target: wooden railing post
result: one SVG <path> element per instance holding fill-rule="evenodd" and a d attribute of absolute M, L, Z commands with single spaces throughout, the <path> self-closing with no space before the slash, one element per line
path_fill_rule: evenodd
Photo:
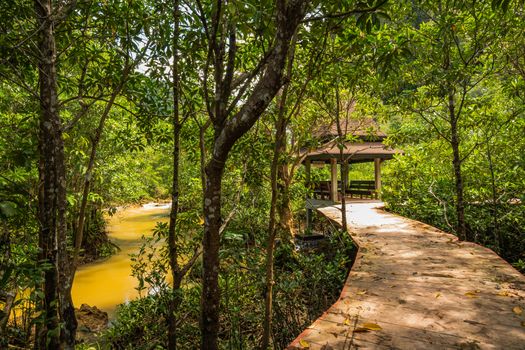
<path fill-rule="evenodd" d="M 304 165 L 305 165 L 306 185 L 309 190 L 311 190 L 311 159 L 306 159 Z M 308 201 L 311 196 L 307 194 L 306 203 L 306 226 L 307 230 L 311 230 L 311 224 L 312 210 L 309 205 Z"/>
<path fill-rule="evenodd" d="M 375 189 L 376 193 L 375 197 L 378 198 L 379 198 L 381 187 L 381 159 L 379 158 L 375 158 L 374 161 L 375 184 Z"/>

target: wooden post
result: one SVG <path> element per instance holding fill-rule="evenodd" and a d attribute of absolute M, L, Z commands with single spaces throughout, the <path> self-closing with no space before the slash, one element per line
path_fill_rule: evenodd
<path fill-rule="evenodd" d="M 305 164 L 306 184 L 309 189 L 311 189 L 311 160 L 307 159 L 304 164 Z M 311 221 L 312 215 L 312 211 L 309 207 L 307 202 L 306 217 L 306 227 L 307 229 L 311 229 L 312 219 Z M 306 201 L 308 201 L 310 196 L 306 197 Z"/>
<path fill-rule="evenodd" d="M 375 184 L 376 196 L 375 194 L 376 199 L 378 198 L 381 188 L 381 159 L 379 158 L 375 158 L 374 161 Z"/>
<path fill-rule="evenodd" d="M 331 181 L 330 198 L 333 202 L 337 202 L 338 197 L 337 194 L 338 190 L 337 175 L 337 159 L 333 158 L 331 160 L 330 158 L 331 170 Z"/>

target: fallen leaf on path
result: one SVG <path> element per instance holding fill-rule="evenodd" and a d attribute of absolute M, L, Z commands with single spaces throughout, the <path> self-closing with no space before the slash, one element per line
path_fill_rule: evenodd
<path fill-rule="evenodd" d="M 470 298 L 476 298 L 479 296 L 475 293 L 478 291 L 468 291 L 470 292 L 466 292 L 464 295 Z"/>
<path fill-rule="evenodd" d="M 378 324 L 372 323 L 364 323 L 356 328 L 355 330 L 354 328 L 354 332 L 362 332 L 375 331 L 382 330 L 382 326 L 381 328 Z"/>
<path fill-rule="evenodd" d="M 509 292 L 507 291 L 501 291 L 496 295 L 501 296 L 510 296 Z"/>
<path fill-rule="evenodd" d="M 441 293 L 437 292 L 439 293 L 436 293 L 435 297 L 436 299 L 440 297 L 441 295 Z"/>
<path fill-rule="evenodd" d="M 351 325 L 351 321 L 349 319 L 345 319 L 344 324 L 344 325 L 349 326 Z"/>
<path fill-rule="evenodd" d="M 304 340 L 300 340 L 299 342 L 300 346 L 304 349 L 306 349 L 310 348 L 310 344 L 306 341 Z"/>
<path fill-rule="evenodd" d="M 368 329 L 376 331 L 378 330 L 382 330 L 382 327 L 377 324 L 373 323 L 365 323 L 361 326 Z"/>
<path fill-rule="evenodd" d="M 515 314 L 520 315 L 522 314 L 523 310 L 520 306 L 515 306 L 512 310 Z"/>
<path fill-rule="evenodd" d="M 365 290 L 360 291 L 356 292 L 357 295 L 363 295 L 367 293 L 367 291 Z"/>

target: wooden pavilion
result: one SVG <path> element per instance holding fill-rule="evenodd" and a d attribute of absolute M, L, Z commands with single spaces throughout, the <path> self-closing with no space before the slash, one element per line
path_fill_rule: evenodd
<path fill-rule="evenodd" d="M 345 136 L 351 135 L 350 140 L 342 144 L 343 156 L 340 152 L 340 145 L 336 140 L 338 136 L 338 128 L 336 123 L 322 126 L 314 131 L 314 137 L 320 140 L 321 146 L 315 149 L 303 150 L 303 162 L 306 172 L 306 180 L 313 191 L 314 197 L 319 196 L 321 200 L 326 198 L 334 202 L 338 202 L 342 192 L 342 184 L 346 184 L 346 193 L 351 195 L 368 196 L 372 198 L 377 198 L 381 187 L 381 163 L 386 160 L 392 159 L 395 154 L 402 154 L 400 150 L 394 149 L 384 144 L 386 134 L 379 130 L 378 124 L 371 118 L 351 119 L 341 120 L 340 128 Z M 341 167 L 340 173 L 337 166 L 345 162 L 349 164 L 368 162 L 374 162 L 374 181 L 365 181 L 357 179 L 348 182 L 348 167 Z M 330 170 L 331 177 L 330 181 L 310 182 L 310 174 L 312 165 L 317 166 L 323 166 L 330 165 Z M 341 179 L 337 180 L 339 172 Z"/>

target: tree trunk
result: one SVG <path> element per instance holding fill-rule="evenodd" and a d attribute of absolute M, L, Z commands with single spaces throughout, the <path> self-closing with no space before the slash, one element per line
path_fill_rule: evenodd
<path fill-rule="evenodd" d="M 44 297 L 42 309 L 44 316 L 44 323 L 40 326 L 35 343 L 35 349 L 58 349 L 62 347 L 59 324 L 59 293 L 59 279 L 67 272 L 60 269 L 67 267 L 66 232 L 66 185 L 64 155 L 64 146 L 62 136 L 57 89 L 56 56 L 56 49 L 54 33 L 53 12 L 51 0 L 35 1 L 35 9 L 39 30 L 38 46 L 40 55 L 38 60 L 40 112 L 39 155 L 39 186 L 38 207 L 40 260 L 48 266 L 44 273 Z"/>
<path fill-rule="evenodd" d="M 202 312 L 201 323 L 201 328 L 202 338 L 201 349 L 206 350 L 216 350 L 218 337 L 219 323 L 220 290 L 218 280 L 220 267 L 219 258 L 220 237 L 219 232 L 221 224 L 221 181 L 224 168 L 224 164 L 214 158 L 213 157 L 206 167 L 206 186 L 204 190 L 204 209 L 205 225 L 203 241 L 203 283 L 201 305 Z"/>
<path fill-rule="evenodd" d="M 173 161 L 172 194 L 172 204 L 170 214 L 168 238 L 170 267 L 173 281 L 172 288 L 172 294 L 169 302 L 168 319 L 168 350 L 176 350 L 177 344 L 176 313 L 181 300 L 180 291 L 181 278 L 180 277 L 180 270 L 178 262 L 178 249 L 176 233 L 177 217 L 179 206 L 179 173 L 180 151 L 180 137 L 181 125 L 179 117 L 179 85 L 178 56 L 179 20 L 180 15 L 179 8 L 179 0 L 173 0 L 173 5 L 172 14 L 174 26 L 173 39 L 173 55 L 172 78 L 173 108 L 173 117 L 172 121 L 173 133 Z"/>
<path fill-rule="evenodd" d="M 260 349 L 265 350 L 268 348 L 271 334 L 271 325 L 272 315 L 273 295 L 274 273 L 274 252 L 276 233 L 276 209 L 278 198 L 277 175 L 277 169 L 279 161 L 279 155 L 278 150 L 280 147 L 279 145 L 282 141 L 282 132 L 280 127 L 276 131 L 276 137 L 274 149 L 274 153 L 271 166 L 271 184 L 272 190 L 267 243 L 266 264 L 266 275 L 265 298 L 265 315 L 263 325 L 263 336 Z"/>
<path fill-rule="evenodd" d="M 456 228 L 458 237 L 462 240 L 468 240 L 467 234 L 464 210 L 463 185 L 463 181 L 461 169 L 461 160 L 459 150 L 460 142 L 458 132 L 458 124 L 457 126 L 458 119 L 455 110 L 455 105 L 454 92 L 449 93 L 448 103 L 451 131 L 451 145 L 453 153 L 453 165 L 455 180 L 456 204 L 457 228 Z"/>
<path fill-rule="evenodd" d="M 203 191 L 206 185 L 206 153 L 207 155 L 206 149 L 206 145 L 205 134 L 211 123 L 207 122 L 207 123 L 201 126 L 199 126 L 199 147 L 200 153 L 199 157 L 200 167 L 200 176 L 201 186 Z"/>
<path fill-rule="evenodd" d="M 342 227 L 345 232 L 347 229 L 346 200 L 346 183 L 348 164 L 347 160 L 344 155 L 344 145 L 345 135 L 342 130 L 340 116 L 341 104 L 339 87 L 339 83 L 340 82 L 336 81 L 335 94 L 336 99 L 335 114 L 337 127 L 339 148 L 340 151 L 339 156 L 341 164 L 340 165 L 342 197 L 341 200 L 342 222 Z"/>
<path fill-rule="evenodd" d="M 289 167 L 287 162 L 281 162 L 278 167 L 277 175 L 278 181 L 277 180 L 278 192 L 280 195 L 280 199 L 277 203 L 277 210 L 279 221 L 278 225 L 280 230 L 284 236 L 283 238 L 287 240 L 291 240 L 294 234 L 293 221 L 293 217 L 290 205 L 290 187 L 291 181 Z M 281 149 L 277 152 L 284 155 L 286 151 L 286 134 L 285 134 Z"/>
<path fill-rule="evenodd" d="M 72 269 L 76 269 L 78 262 L 79 255 L 82 244 L 86 217 L 87 208 L 89 193 L 91 189 L 91 185 L 97 152 L 98 147 L 104 130 L 105 123 L 117 96 L 121 91 L 123 83 L 116 87 L 105 107 L 94 135 L 91 141 L 91 149 L 86 172 L 84 176 L 81 203 L 78 216 L 78 222 L 76 226 L 74 248 Z M 123 73 L 123 82 L 126 78 L 127 74 L 127 68 Z M 73 282 L 74 270 L 71 277 Z"/>
<path fill-rule="evenodd" d="M 60 307 L 60 315 L 61 321 L 64 325 L 61 333 L 61 339 L 65 350 L 66 349 L 72 350 L 75 348 L 76 338 L 76 332 L 78 325 L 76 318 L 74 306 L 71 294 L 72 282 L 64 285 L 62 283 L 59 285 Z M 64 278 L 68 279 L 70 275 L 70 271 L 64 274 Z"/>
<path fill-rule="evenodd" d="M 276 123 L 276 128 L 274 152 L 271 167 L 271 202 L 269 218 L 268 234 L 266 260 L 266 275 L 265 298 L 265 315 L 263 325 L 263 336 L 260 349 L 265 350 L 268 348 L 271 335 L 271 326 L 273 298 L 274 270 L 274 251 L 276 235 L 277 231 L 276 226 L 276 212 L 279 199 L 278 182 L 277 175 L 280 159 L 281 152 L 283 148 L 284 136 L 286 132 L 286 123 L 284 109 L 286 102 L 286 92 L 287 88 L 285 86 L 281 99 L 278 119 Z"/>
<path fill-rule="evenodd" d="M 266 263 L 265 310 L 265 316 L 263 324 L 263 335 L 261 343 L 261 349 L 265 350 L 268 348 L 271 336 L 271 332 L 273 301 L 274 267 L 274 255 L 275 241 L 277 233 L 276 222 L 276 212 L 278 208 L 284 209 L 284 204 L 282 202 L 282 193 L 278 190 L 283 188 L 285 184 L 279 184 L 278 177 L 279 169 L 287 170 L 282 168 L 283 163 L 279 157 L 285 152 L 286 146 L 286 131 L 288 123 L 288 119 L 286 115 L 286 106 L 290 80 L 293 66 L 296 38 L 296 34 L 294 34 L 289 51 L 286 72 L 287 82 L 284 86 L 279 101 L 278 116 L 275 125 L 275 141 L 273 159 L 272 158 L 270 179 L 271 185 L 271 203 L 269 217 Z"/>
<path fill-rule="evenodd" d="M 349 166 L 347 157 L 344 156 L 343 152 L 342 150 L 340 155 L 341 163 L 340 167 L 341 179 L 341 185 L 342 207 L 342 211 L 343 215 L 342 218 L 342 222 L 343 230 L 346 231 L 347 229 L 346 203 L 346 190 L 348 183 L 348 170 Z"/>
<path fill-rule="evenodd" d="M 222 55 L 214 55 L 215 87 L 214 115 L 209 117 L 213 120 L 214 132 L 214 142 L 211 158 L 206 167 L 206 185 L 204 189 L 204 213 L 203 262 L 203 278 L 201 320 L 201 331 L 202 335 L 201 348 L 213 350 L 218 348 L 220 290 L 218 280 L 220 265 L 219 257 L 221 216 L 221 182 L 224 169 L 229 153 L 236 141 L 246 133 L 261 116 L 282 85 L 283 69 L 286 63 L 291 39 L 306 11 L 308 0 L 292 0 L 288 1 L 276 0 L 276 16 L 277 28 L 273 46 L 267 60 L 264 72 L 253 88 L 252 92 L 234 115 L 228 118 L 227 111 L 227 104 L 231 96 L 231 80 L 234 71 L 235 57 L 235 29 L 228 25 L 229 39 L 229 47 L 228 64 L 225 71 L 224 80 L 222 74 L 224 66 L 222 61 Z M 213 32 L 210 52 L 220 51 Z M 215 19 L 220 20 L 219 15 Z"/>
<path fill-rule="evenodd" d="M 496 181 L 494 165 L 492 159 L 492 152 L 491 148 L 490 141 L 487 141 L 487 157 L 491 179 L 491 185 L 492 203 L 491 210 L 492 220 L 492 224 L 494 239 L 495 251 L 499 254 L 503 243 L 499 231 L 499 227 L 498 218 L 499 214 L 498 209 L 498 199 Z"/>

